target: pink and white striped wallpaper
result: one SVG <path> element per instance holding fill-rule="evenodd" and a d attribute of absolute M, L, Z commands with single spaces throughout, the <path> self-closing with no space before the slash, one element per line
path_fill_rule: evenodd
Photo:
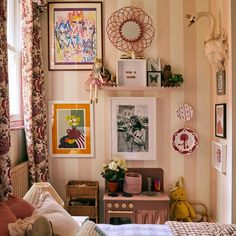
<path fill-rule="evenodd" d="M 202 19 L 188 29 L 188 21 L 183 15 L 200 11 L 209 11 L 216 8 L 214 1 L 204 0 L 103 0 L 103 35 L 104 65 L 114 74 L 116 70 L 116 62 L 121 54 L 110 42 L 105 33 L 106 21 L 113 12 L 122 7 L 132 5 L 141 8 L 151 16 L 156 32 L 154 40 L 149 48 L 144 51 L 144 57 L 149 58 L 161 58 L 162 65 L 171 64 L 173 73 L 183 73 L 184 85 L 180 88 L 169 88 L 153 91 L 99 91 L 99 102 L 95 107 L 95 159 L 81 158 L 50 158 L 50 165 L 51 181 L 60 195 L 65 199 L 65 186 L 68 180 L 74 179 L 87 180 L 100 180 L 101 213 L 102 211 L 102 192 L 104 188 L 104 181 L 101 177 L 101 165 L 109 160 L 110 156 L 108 145 L 110 141 L 109 97 L 114 96 L 136 97 L 141 96 L 157 98 L 157 156 L 155 161 L 128 161 L 128 167 L 160 167 L 164 169 L 165 189 L 168 193 L 170 187 L 176 182 L 179 176 L 184 177 L 186 191 L 189 201 L 201 202 L 207 205 L 210 209 L 216 205 L 216 200 L 211 204 L 213 197 L 211 193 L 215 194 L 216 189 L 211 187 L 211 179 L 216 175 L 211 166 L 211 141 L 214 130 L 212 106 L 213 102 L 212 89 L 213 85 L 211 81 L 212 75 L 211 69 L 204 53 L 204 41 L 209 28 L 209 23 L 207 18 Z M 82 71 L 47 71 L 47 26 L 43 30 L 43 44 L 48 93 L 48 100 L 85 100 L 89 98 L 89 92 L 84 89 L 84 83 L 90 72 Z M 183 127 L 189 127 L 196 131 L 200 139 L 200 144 L 195 152 L 187 156 L 181 155 L 174 151 L 171 145 L 172 134 L 178 129 Z M 176 117 L 177 106 L 184 103 L 190 104 L 194 110 L 194 115 L 191 121 L 183 122 Z M 45 12 L 42 18 L 42 24 L 47 25 L 47 17 Z"/>

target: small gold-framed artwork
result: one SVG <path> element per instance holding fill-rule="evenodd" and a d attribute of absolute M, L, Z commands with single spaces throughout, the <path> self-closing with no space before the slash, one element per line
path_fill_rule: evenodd
<path fill-rule="evenodd" d="M 94 157 L 94 139 L 93 116 L 93 105 L 91 105 L 89 101 L 67 101 L 69 102 L 61 101 L 49 101 L 49 107 L 50 115 L 49 113 L 50 121 L 49 137 L 50 143 L 50 155 L 57 157 Z"/>
<path fill-rule="evenodd" d="M 227 161 L 227 145 L 219 142 L 212 141 L 212 166 L 222 173 L 224 174 L 226 173 Z"/>

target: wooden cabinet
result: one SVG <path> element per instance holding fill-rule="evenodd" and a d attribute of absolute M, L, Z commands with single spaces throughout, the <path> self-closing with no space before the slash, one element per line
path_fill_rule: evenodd
<path fill-rule="evenodd" d="M 88 216 L 90 220 L 92 220 L 96 223 L 100 222 L 99 221 L 98 216 L 99 218 L 99 185 L 98 181 L 82 181 L 72 180 L 67 183 L 66 188 L 66 209 L 71 215 L 76 216 Z"/>

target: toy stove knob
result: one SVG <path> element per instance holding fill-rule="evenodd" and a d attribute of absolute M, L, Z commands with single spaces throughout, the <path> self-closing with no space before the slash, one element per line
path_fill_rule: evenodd
<path fill-rule="evenodd" d="M 130 207 L 131 209 L 135 206 L 134 205 L 133 203 L 129 203 L 128 207 L 129 205 L 129 209 Z"/>

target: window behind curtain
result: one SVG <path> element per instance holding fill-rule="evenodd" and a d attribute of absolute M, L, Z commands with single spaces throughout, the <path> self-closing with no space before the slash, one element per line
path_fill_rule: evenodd
<path fill-rule="evenodd" d="M 8 53 L 8 65 L 9 87 L 9 96 L 10 110 L 11 128 L 23 127 L 23 121 L 22 100 L 21 77 L 21 36 L 20 32 L 21 22 L 20 5 L 19 0 L 8 0 L 7 17 L 7 31 Z"/>

